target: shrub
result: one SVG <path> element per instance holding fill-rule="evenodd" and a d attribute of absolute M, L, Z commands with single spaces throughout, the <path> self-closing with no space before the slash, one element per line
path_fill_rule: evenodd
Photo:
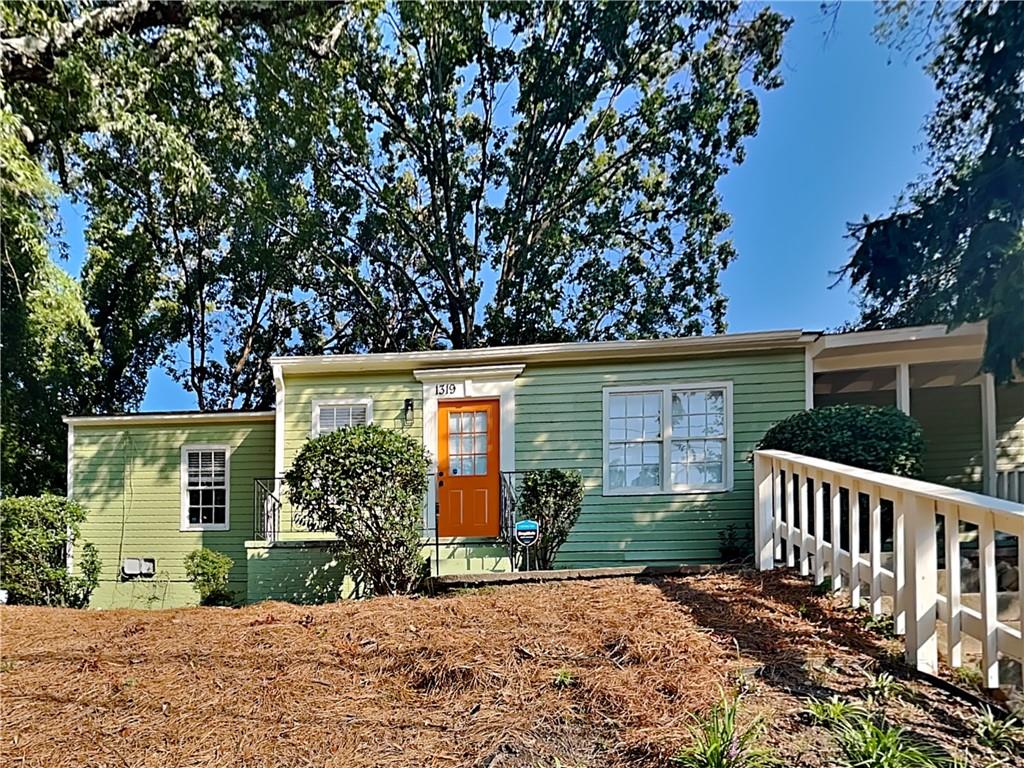
<path fill-rule="evenodd" d="M 201 605 L 230 605 L 235 601 L 228 588 L 230 570 L 234 564 L 233 559 L 226 554 L 206 548 L 199 548 L 188 554 L 185 559 L 185 569 L 187 577 L 194 585 L 199 594 Z"/>
<path fill-rule="evenodd" d="M 376 425 L 352 427 L 313 438 L 303 446 L 286 476 L 289 497 L 295 508 L 295 521 L 313 530 L 333 532 L 338 536 L 339 554 L 352 570 L 353 577 L 374 594 L 402 594 L 415 590 L 424 572 L 421 550 L 421 515 L 427 487 L 428 457 L 421 444 L 411 437 Z"/>
<path fill-rule="evenodd" d="M 921 476 L 924 443 L 919 423 L 896 408 L 858 405 L 835 405 L 796 413 L 770 428 L 756 448 L 787 451 L 876 471 L 910 477 Z"/>
<path fill-rule="evenodd" d="M 540 539 L 530 548 L 531 558 L 537 563 L 537 567 L 544 570 L 552 568 L 558 551 L 565 542 L 581 511 L 584 490 L 582 478 L 579 472 L 574 470 L 567 471 L 551 469 L 525 472 L 517 503 L 517 512 L 520 516 L 537 521 L 540 527 Z"/>
<path fill-rule="evenodd" d="M 52 495 L 37 497 L 14 497 L 0 500 L 0 550 L 4 556 L 0 560 L 0 588 L 7 590 L 9 603 L 16 604 L 74 607 L 85 607 L 98 583 L 101 564 L 95 548 L 91 543 L 78 544 L 80 525 L 86 514 L 85 509 L 74 501 Z M 69 546 L 76 548 L 74 574 L 68 574 L 66 558 Z"/>

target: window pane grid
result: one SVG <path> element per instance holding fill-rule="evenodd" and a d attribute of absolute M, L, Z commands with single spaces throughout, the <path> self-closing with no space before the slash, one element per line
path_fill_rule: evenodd
<path fill-rule="evenodd" d="M 664 387 L 657 390 L 609 394 L 607 420 L 607 487 L 614 490 L 718 489 L 725 486 L 729 437 L 726 419 L 726 388 L 689 389 Z M 669 409 L 666 427 L 662 428 L 662 404 Z"/>
<path fill-rule="evenodd" d="M 452 475 L 474 476 L 487 474 L 487 411 L 475 412 L 448 412 L 449 470 Z"/>
<path fill-rule="evenodd" d="M 222 450 L 194 450 L 188 452 L 186 459 L 187 472 L 186 485 L 188 501 L 187 517 L 190 525 L 226 525 L 226 489 L 227 485 L 226 466 L 226 452 Z"/>
<path fill-rule="evenodd" d="M 662 437 L 661 419 L 662 397 L 660 392 L 636 392 L 609 395 L 608 447 L 609 483 L 612 488 L 659 488 L 662 482 L 661 467 Z"/>

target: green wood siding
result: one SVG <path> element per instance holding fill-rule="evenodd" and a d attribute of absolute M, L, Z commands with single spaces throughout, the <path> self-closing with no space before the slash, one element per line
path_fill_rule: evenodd
<path fill-rule="evenodd" d="M 85 506 L 89 513 L 82 530 L 83 540 L 95 543 L 102 561 L 102 584 L 92 598 L 92 607 L 160 607 L 196 601 L 195 593 L 185 578 L 183 557 L 196 548 L 203 546 L 226 553 L 236 562 L 231 573 L 231 589 L 244 599 L 247 589 L 245 541 L 253 537 L 253 478 L 273 475 L 273 421 L 133 425 L 75 426 L 73 497 Z M 181 447 L 187 444 L 230 444 L 230 531 L 180 532 L 181 510 L 180 475 Z M 125 557 L 156 557 L 157 578 L 122 582 L 119 577 L 120 561 Z"/>
<path fill-rule="evenodd" d="M 983 449 L 980 387 L 972 385 L 945 387 L 930 387 L 911 390 L 910 414 L 921 424 L 925 442 L 924 467 L 926 480 L 977 492 L 983 489 Z"/>
<path fill-rule="evenodd" d="M 1024 467 L 1024 383 L 1012 383 L 997 387 L 996 391 L 997 437 L 997 470 L 1006 470 Z"/>
<path fill-rule="evenodd" d="M 516 384 L 516 469 L 575 468 L 583 473 L 586 491 L 581 518 L 558 557 L 563 567 L 605 566 L 628 563 L 712 562 L 719 559 L 719 534 L 730 522 L 742 527 L 752 523 L 752 467 L 747 458 L 767 427 L 804 407 L 804 358 L 802 349 L 722 358 L 695 357 L 683 360 L 577 365 L 529 365 Z M 604 386 L 651 385 L 727 380 L 733 382 L 733 490 L 724 493 L 603 496 L 603 427 L 602 396 Z"/>

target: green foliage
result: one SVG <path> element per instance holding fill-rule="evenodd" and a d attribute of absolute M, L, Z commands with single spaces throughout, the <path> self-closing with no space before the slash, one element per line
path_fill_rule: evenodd
<path fill-rule="evenodd" d="M 739 696 L 730 698 L 725 697 L 707 713 L 695 718 L 695 724 L 690 728 L 693 743 L 673 759 L 674 763 L 689 768 L 766 768 L 779 764 L 771 752 L 757 746 L 763 731 L 763 722 L 757 718 L 745 728 L 738 725 Z"/>
<path fill-rule="evenodd" d="M 50 495 L 37 497 L 8 497 L 0 500 L 0 551 L 4 552 L 0 564 L 0 588 L 8 591 L 8 603 L 82 608 L 86 606 L 93 591 L 98 584 L 101 564 L 95 548 L 91 543 L 79 543 L 80 525 L 86 514 L 85 509 L 73 501 Z M 69 547 L 74 547 L 74 575 L 68 573 L 66 560 Z"/>
<path fill-rule="evenodd" d="M 760 450 L 783 450 L 880 472 L 910 477 L 921 476 L 924 445 L 921 427 L 918 422 L 895 408 L 857 405 L 835 405 L 796 413 L 771 427 L 756 446 Z"/>
<path fill-rule="evenodd" d="M 914 739 L 902 728 L 891 725 L 880 717 L 861 716 L 837 720 L 831 728 L 843 754 L 840 764 L 844 768 L 943 768 L 954 765 L 953 760 L 940 749 Z"/>
<path fill-rule="evenodd" d="M 849 720 L 866 716 L 867 711 L 861 704 L 844 700 L 835 694 L 827 699 L 822 700 L 813 697 L 809 700 L 806 712 L 816 724 L 832 727 L 845 720 Z"/>
<path fill-rule="evenodd" d="M 727 527 L 719 532 L 719 549 L 722 560 L 726 562 L 737 562 L 751 556 L 753 544 L 752 528 L 749 524 L 741 528 L 731 522 Z"/>
<path fill-rule="evenodd" d="M 552 683 L 555 688 L 566 688 L 574 686 L 576 683 L 576 679 L 571 669 L 564 668 L 560 668 L 553 677 Z"/>
<path fill-rule="evenodd" d="M 907 695 L 908 691 L 907 686 L 899 681 L 891 674 L 887 672 L 881 672 L 874 675 L 869 675 L 866 690 L 871 698 L 883 701 L 894 699 Z"/>
<path fill-rule="evenodd" d="M 984 690 L 984 678 L 979 667 L 972 665 L 963 665 L 952 670 L 953 681 L 958 685 L 969 690 L 973 690 L 980 691 Z"/>
<path fill-rule="evenodd" d="M 187 578 L 191 581 L 199 594 L 201 605 L 231 605 L 235 599 L 228 589 L 230 571 L 234 564 L 233 559 L 225 554 L 205 547 L 193 550 L 185 558 L 184 565 Z"/>
<path fill-rule="evenodd" d="M 861 325 L 869 329 L 937 322 L 955 324 L 986 318 L 989 326 L 983 366 L 1001 380 L 1010 379 L 1014 365 L 1024 368 L 1024 191 L 1024 150 L 1020 117 L 1024 112 L 1024 3 L 989 1 L 968 3 L 888 3 L 878 35 L 898 50 L 917 53 L 934 81 L 939 101 L 926 124 L 929 174 L 915 182 L 889 215 L 850 226 L 857 245 L 843 272 L 863 294 Z"/>
<path fill-rule="evenodd" d="M 420 549 L 423 501 L 427 488 L 428 456 L 419 441 L 412 437 L 377 425 L 351 427 L 322 435 L 307 442 L 296 456 L 286 478 L 296 522 L 312 530 L 333 532 L 339 537 L 338 552 L 352 570 L 353 576 L 373 594 L 404 594 L 414 590 L 423 574 L 423 561 Z"/>
<path fill-rule="evenodd" d="M 979 743 L 995 751 L 1013 754 L 1024 754 L 1024 730 L 1021 720 L 1013 716 L 1005 718 L 997 717 L 989 707 L 985 707 L 979 716 L 975 726 L 975 735 Z"/>
<path fill-rule="evenodd" d="M 517 500 L 517 514 L 521 517 L 538 521 L 540 528 L 539 541 L 530 548 L 531 561 L 540 569 L 552 569 L 558 551 L 567 539 L 581 512 L 584 489 L 582 477 L 578 471 L 550 469 L 525 472 Z"/>

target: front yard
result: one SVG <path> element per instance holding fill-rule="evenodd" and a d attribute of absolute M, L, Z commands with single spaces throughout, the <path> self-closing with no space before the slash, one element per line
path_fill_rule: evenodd
<path fill-rule="evenodd" d="M 313 607 L 266 603 L 239 609 L 87 612 L 36 608 L 3 608 L 2 619 L 2 760 L 3 765 L 240 766 L 461 766 L 487 768 L 540 768 L 613 765 L 664 766 L 689 743 L 692 714 L 705 712 L 728 691 L 743 690 L 741 717 L 764 714 L 768 725 L 761 740 L 788 766 L 832 766 L 840 756 L 831 734 L 802 714 L 811 696 L 862 698 L 895 645 L 864 629 L 862 616 L 841 609 L 831 598 L 814 596 L 806 582 L 783 571 L 494 587 L 435 598 L 390 598 Z M 970 751 L 970 766 L 1007 758 L 985 748 L 972 736 L 978 712 L 936 688 L 912 681 L 882 691 L 876 682 L 873 697 L 895 723 L 958 756 Z"/>

